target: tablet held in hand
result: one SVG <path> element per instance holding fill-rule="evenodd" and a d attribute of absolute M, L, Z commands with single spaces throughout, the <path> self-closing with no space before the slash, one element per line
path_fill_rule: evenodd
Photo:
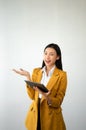
<path fill-rule="evenodd" d="M 46 92 L 48 92 L 48 90 L 43 84 L 39 83 L 26 80 L 25 81 L 27 84 L 28 85 L 33 88 L 34 87 L 38 87 L 41 91 Z"/>

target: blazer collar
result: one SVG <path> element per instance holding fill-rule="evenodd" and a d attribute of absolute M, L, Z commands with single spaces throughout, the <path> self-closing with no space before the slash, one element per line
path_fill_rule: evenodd
<path fill-rule="evenodd" d="M 55 68 L 53 73 L 46 87 L 47 87 L 50 91 L 57 80 L 59 76 L 59 69 L 57 68 Z M 41 68 L 38 74 L 38 78 L 36 79 L 38 79 L 37 82 L 40 82 L 42 77 L 42 70 Z"/>
<path fill-rule="evenodd" d="M 46 87 L 47 88 L 49 89 L 47 90 L 51 90 L 58 79 L 59 77 L 59 69 L 55 68 L 55 69 Z M 40 72 L 39 70 L 38 75 L 37 82 L 40 82 L 42 77 L 42 69 L 40 69 Z M 44 100 L 44 97 L 42 97 L 41 102 Z M 37 98 L 38 96 L 38 91 L 37 93 Z"/>
<path fill-rule="evenodd" d="M 51 77 L 46 87 L 49 89 L 47 90 L 52 90 L 52 88 L 53 88 L 55 83 L 56 83 L 59 78 L 59 71 L 56 67 L 55 69 L 52 76 Z M 42 103 L 45 98 L 43 97 L 42 96 L 41 103 Z"/>
<path fill-rule="evenodd" d="M 59 76 L 59 71 L 56 67 L 48 83 L 46 87 L 50 90 L 52 89 L 52 88 L 56 82 Z"/>

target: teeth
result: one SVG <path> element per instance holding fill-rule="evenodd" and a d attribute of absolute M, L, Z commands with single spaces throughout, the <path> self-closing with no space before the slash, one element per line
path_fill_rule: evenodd
<path fill-rule="evenodd" d="M 46 61 L 48 63 L 51 61 Z"/>
<path fill-rule="evenodd" d="M 49 62 L 50 60 L 47 61 L 46 59 L 46 62 Z"/>

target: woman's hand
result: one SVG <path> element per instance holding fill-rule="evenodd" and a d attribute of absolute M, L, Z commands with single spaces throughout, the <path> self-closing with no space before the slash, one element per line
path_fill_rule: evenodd
<path fill-rule="evenodd" d="M 26 76 L 28 80 L 31 80 L 30 75 L 30 73 L 28 71 L 24 70 L 21 68 L 19 70 L 13 69 L 14 72 L 23 76 Z"/>
<path fill-rule="evenodd" d="M 49 94 L 50 94 L 50 91 L 49 91 L 46 93 L 42 91 L 37 87 L 35 87 L 33 88 L 41 94 L 47 99 Z"/>
<path fill-rule="evenodd" d="M 35 91 L 36 90 L 41 94 L 42 94 L 47 101 L 48 105 L 51 106 L 52 104 L 52 102 L 49 96 L 49 95 L 51 92 L 50 91 L 46 93 L 42 91 L 37 87 L 34 87 Z"/>

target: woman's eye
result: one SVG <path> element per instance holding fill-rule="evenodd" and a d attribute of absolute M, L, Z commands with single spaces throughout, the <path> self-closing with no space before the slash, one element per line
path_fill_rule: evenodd
<path fill-rule="evenodd" d="M 49 55 L 46 51 L 44 54 L 45 55 L 53 56 L 55 54 L 51 53 Z"/>
<path fill-rule="evenodd" d="M 50 54 L 52 56 L 55 54 Z"/>
<path fill-rule="evenodd" d="M 46 55 L 47 55 L 47 53 L 43 53 Z"/>

